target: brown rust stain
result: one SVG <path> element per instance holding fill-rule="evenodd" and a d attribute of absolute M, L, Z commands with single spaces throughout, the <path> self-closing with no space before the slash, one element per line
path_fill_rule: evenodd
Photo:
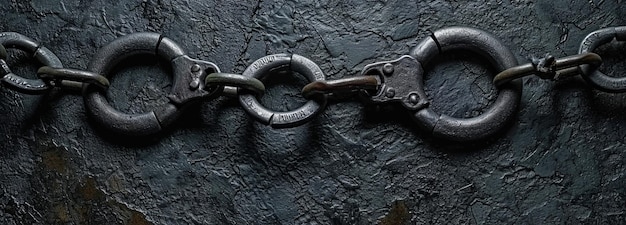
<path fill-rule="evenodd" d="M 115 175 L 111 175 L 106 181 L 110 190 L 113 192 L 117 192 L 117 193 L 125 191 L 124 187 L 124 183 L 122 179 L 120 179 L 117 175 L 113 174 Z"/>
<path fill-rule="evenodd" d="M 53 207 L 55 208 L 53 209 L 56 215 L 56 218 L 61 222 L 65 223 L 69 222 L 70 219 L 68 213 L 68 209 L 64 205 L 60 204 Z"/>
<path fill-rule="evenodd" d="M 67 163 L 61 149 L 54 149 L 56 150 L 46 151 L 42 153 L 42 162 L 46 169 L 52 170 L 53 171 L 64 174 L 67 173 Z"/>
<path fill-rule="evenodd" d="M 100 190 L 97 188 L 95 179 L 91 177 L 88 177 L 84 182 L 84 183 L 78 190 L 84 200 L 89 201 L 99 200 L 104 198 L 104 193 Z"/>
<path fill-rule="evenodd" d="M 400 200 L 394 202 L 390 211 L 380 222 L 379 224 L 382 225 L 408 225 L 410 221 L 411 216 L 409 211 L 404 201 Z"/>
<path fill-rule="evenodd" d="M 127 221 L 127 225 L 152 225 L 152 223 L 147 220 L 143 214 L 135 210 L 130 209 L 125 205 L 118 202 L 107 200 L 105 194 L 102 190 L 98 189 L 96 181 L 93 177 L 88 177 L 81 186 L 78 190 L 81 196 L 85 201 L 92 202 L 106 202 L 112 209 L 116 209 L 120 213 L 124 214 L 126 213 L 130 213 L 130 216 Z"/>
<path fill-rule="evenodd" d="M 100 221 L 111 220 L 111 215 L 118 221 L 122 221 L 129 225 L 149 225 L 153 224 L 139 211 L 130 208 L 125 204 L 118 202 L 113 199 L 108 198 L 107 193 L 100 189 L 97 177 L 85 176 L 79 171 L 74 171 L 75 166 L 71 156 L 66 148 L 50 142 L 39 142 L 36 144 L 40 159 L 37 165 L 36 174 L 37 181 L 46 186 L 45 191 L 41 191 L 37 201 L 46 206 L 49 210 L 42 216 L 49 219 L 55 223 L 88 224 L 94 221 Z M 124 190 L 123 180 L 116 176 L 106 181 L 116 193 Z"/>
<path fill-rule="evenodd" d="M 152 223 L 146 220 L 144 215 L 134 210 L 127 224 L 130 225 L 152 225 Z"/>

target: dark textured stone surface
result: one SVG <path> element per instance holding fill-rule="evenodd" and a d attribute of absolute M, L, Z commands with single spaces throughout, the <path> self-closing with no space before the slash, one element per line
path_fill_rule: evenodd
<path fill-rule="evenodd" d="M 152 140 L 136 140 L 130 144 L 97 128 L 88 119 L 80 96 L 63 92 L 42 96 L 29 96 L 0 88 L 0 224 L 454 224 L 618 224 L 626 222 L 626 116 L 626 95 L 591 91 L 580 78 L 553 82 L 526 77 L 520 112 L 514 123 L 493 140 L 473 145 L 451 146 L 428 138 L 423 132 L 415 129 L 407 113 L 399 108 L 369 107 L 356 102 L 331 103 L 320 117 L 302 127 L 274 131 L 250 119 L 233 99 L 224 98 L 203 102 L 184 115 L 172 130 Z M 303 55 L 318 63 L 330 79 L 355 75 L 368 63 L 394 59 L 405 54 L 432 30 L 454 25 L 470 26 L 490 31 L 502 40 L 522 62 L 549 52 L 556 56 L 575 54 L 582 38 L 591 31 L 610 26 L 626 25 L 626 5 L 620 0 L 588 1 L 441 1 L 268 1 L 232 3 L 227 1 L 165 0 L 124 1 L 32 1 L 0 0 L 0 31 L 15 31 L 27 35 L 57 53 L 66 67 L 85 69 L 95 51 L 120 35 L 142 31 L 160 32 L 183 46 L 191 57 L 215 62 L 225 72 L 241 73 L 252 61 L 269 54 L 289 52 Z M 458 52 L 445 55 L 427 69 L 426 88 L 436 110 L 463 118 L 480 114 L 498 94 L 489 82 L 493 71 L 472 53 Z M 171 85 L 167 65 L 149 60 L 130 64 L 115 75 L 108 95 L 113 104 L 124 112 L 143 112 L 167 101 L 166 94 Z M 268 92 L 261 101 L 277 110 L 294 109 L 305 101 L 297 92 L 305 83 L 304 79 L 269 79 Z M 614 43 L 599 50 L 605 61 L 602 70 L 620 76 L 626 69 L 623 43 Z M 10 49 L 10 63 L 16 72 L 33 74 L 36 68 L 24 53 Z"/>

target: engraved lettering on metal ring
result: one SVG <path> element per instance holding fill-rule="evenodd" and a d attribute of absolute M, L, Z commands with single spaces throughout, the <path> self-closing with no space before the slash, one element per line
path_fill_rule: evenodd
<path fill-rule="evenodd" d="M 254 68 L 258 70 L 259 69 L 262 67 L 266 66 L 266 65 L 270 64 L 276 60 L 276 56 L 272 55 L 271 55 L 264 57 L 256 61 L 252 64 Z"/>
<path fill-rule="evenodd" d="M 454 141 L 473 141 L 488 138 L 500 132 L 509 121 L 514 117 L 520 101 L 522 83 L 518 79 L 500 87 L 497 99 L 482 115 L 472 118 L 455 118 L 437 113 L 430 108 L 426 108 L 416 112 L 413 117 L 419 126 L 439 138 Z M 499 72 L 517 65 L 517 61 L 511 51 L 496 38 L 487 32 L 473 28 L 457 27 L 452 27 L 435 31 L 432 36 L 423 40 L 412 50 L 411 55 L 417 59 L 424 67 L 436 56 L 442 52 L 462 49 L 469 50 L 484 56 L 493 64 Z"/>
<path fill-rule="evenodd" d="M 262 123 L 270 125 L 275 128 L 283 128 L 294 127 L 305 123 L 309 121 L 323 109 L 326 103 L 326 99 L 324 96 L 308 101 L 306 104 L 295 110 L 287 112 L 276 112 L 266 108 L 260 104 L 254 95 L 250 94 L 241 94 L 239 99 L 242 106 L 249 114 Z M 302 56 L 294 54 L 277 54 L 264 57 L 256 61 L 244 71 L 243 75 L 261 80 L 271 72 L 280 69 L 286 69 L 297 72 L 305 76 L 309 82 L 322 81 L 326 78 L 320 68 L 312 61 Z"/>
<path fill-rule="evenodd" d="M 611 92 L 615 93 L 626 92 L 626 77 L 611 77 L 598 70 L 598 66 L 592 65 L 581 65 L 579 67 L 584 79 L 588 81 L 595 88 L 607 92 Z M 626 41 L 626 25 L 621 27 L 614 27 L 598 30 L 591 33 L 586 36 L 581 43 L 579 50 L 579 54 L 590 52 L 591 53 L 598 47 L 614 40 L 621 41 Z"/>
<path fill-rule="evenodd" d="M 7 48 L 17 48 L 27 52 L 33 56 L 38 62 L 46 66 L 61 68 L 64 66 L 56 55 L 48 49 L 40 45 L 33 40 L 21 34 L 13 32 L 5 32 L 0 34 L 0 45 L 1 45 Z M 7 71 L 8 73 L 0 80 L 10 88 L 22 93 L 31 94 L 42 94 L 48 91 L 53 86 L 46 84 L 42 79 L 30 79 L 24 78 L 9 71 Z"/>
<path fill-rule="evenodd" d="M 153 134 L 162 130 L 162 128 L 168 125 L 179 115 L 180 111 L 176 105 L 169 103 L 162 106 L 157 110 L 141 114 L 127 114 L 114 109 L 109 103 L 101 89 L 97 88 L 91 88 L 87 84 L 84 97 L 86 107 L 89 114 L 98 124 L 106 129 L 122 134 L 136 136 Z M 89 70 L 96 74 L 101 74 L 108 77 L 113 68 L 121 61 L 131 56 L 144 53 L 155 54 L 166 59 L 171 62 L 179 57 L 184 55 L 184 51 L 180 47 L 170 40 L 155 33 L 136 33 L 124 36 L 117 39 L 100 49 L 90 63 Z M 174 73 L 173 77 L 174 81 L 181 79 L 182 74 Z"/>

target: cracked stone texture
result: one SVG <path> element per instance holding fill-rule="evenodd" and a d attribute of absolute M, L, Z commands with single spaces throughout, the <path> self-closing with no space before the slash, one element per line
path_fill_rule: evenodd
<path fill-rule="evenodd" d="M 89 120 L 79 93 L 53 92 L 45 96 L 30 96 L 0 88 L 0 224 L 453 224 L 624 224 L 626 220 L 626 115 L 626 94 L 606 94 L 592 89 L 579 78 L 550 82 L 531 77 L 525 78 L 520 110 L 515 121 L 498 136 L 485 142 L 460 145 L 441 143 L 416 128 L 408 113 L 398 106 L 370 107 L 358 101 L 331 102 L 321 115 L 303 127 L 275 130 L 253 121 L 241 108 L 237 100 L 224 97 L 196 104 L 168 131 L 156 137 L 137 139 L 120 138 L 98 128 Z M 603 27 L 626 25 L 626 6 L 621 0 L 587 1 L 556 0 L 418 1 L 385 0 L 377 1 L 281 1 L 275 0 L 238 2 L 189 0 L 89 1 L 0 0 L 0 31 L 16 31 L 33 38 L 56 53 L 66 67 L 84 69 L 98 49 L 121 35 L 143 31 L 160 32 L 183 46 L 191 57 L 215 62 L 225 72 L 240 73 L 256 59 L 269 54 L 290 52 L 308 57 L 320 65 L 329 80 L 357 75 L 366 64 L 396 58 L 405 54 L 431 31 L 454 25 L 475 27 L 491 32 L 505 43 L 522 63 L 549 52 L 558 57 L 575 54 L 584 35 Z M 425 88 L 435 110 L 458 117 L 478 116 L 498 95 L 490 80 L 495 73 L 481 58 L 470 52 L 451 52 L 426 67 Z M 165 102 L 171 84 L 168 64 L 150 57 L 131 61 L 114 75 L 108 97 L 115 107 L 128 113 L 148 111 Z M 306 80 L 276 76 L 265 81 L 269 89 L 260 101 L 276 110 L 294 109 L 306 101 L 298 93 Z M 626 68 L 625 44 L 614 42 L 597 50 L 604 59 L 603 71 L 620 76 Z M 38 65 L 23 52 L 11 49 L 9 62 L 14 72 L 33 78 Z"/>

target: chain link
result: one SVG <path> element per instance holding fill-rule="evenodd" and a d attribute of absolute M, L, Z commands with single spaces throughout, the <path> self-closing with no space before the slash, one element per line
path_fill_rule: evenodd
<path fill-rule="evenodd" d="M 548 53 L 544 58 L 534 60 L 530 63 L 510 68 L 496 75 L 493 80 L 494 84 L 499 87 L 516 79 L 531 75 L 536 75 L 542 79 L 559 80 L 559 79 L 581 74 L 579 66 L 584 65 L 590 65 L 596 68 L 603 62 L 600 56 L 594 53 L 585 53 L 556 59 Z"/>
<path fill-rule="evenodd" d="M 63 66 L 58 57 L 50 50 L 40 45 L 35 41 L 21 34 L 13 32 L 0 33 L 0 45 L 2 45 L 6 48 L 16 48 L 25 51 L 33 57 L 37 61 L 45 66 L 49 66 L 53 67 L 62 68 Z M 1 81 L 7 87 L 19 92 L 27 94 L 45 94 L 53 87 L 41 79 L 31 79 L 25 78 L 16 74 L 11 71 L 6 61 L 2 60 L 2 76 Z"/>
<path fill-rule="evenodd" d="M 215 88 L 219 86 L 229 87 L 223 94 L 230 97 L 235 97 L 239 95 L 239 89 L 241 89 L 245 92 L 250 92 L 256 95 L 262 95 L 265 91 L 265 86 L 262 82 L 255 78 L 245 76 L 237 74 L 221 73 L 210 73 L 205 79 L 205 85 L 211 88 Z"/>
<path fill-rule="evenodd" d="M 360 76 L 327 80 L 319 67 L 312 61 L 299 55 L 281 54 L 266 56 L 252 63 L 242 74 L 222 73 L 214 63 L 189 58 L 183 49 L 170 39 L 154 33 L 137 33 L 121 37 L 101 49 L 91 62 L 88 71 L 64 68 L 56 56 L 50 51 L 23 35 L 10 32 L 0 33 L 0 76 L 4 84 L 20 92 L 31 94 L 41 94 L 53 87 L 64 89 L 83 90 L 87 110 L 103 127 L 122 134 L 133 135 L 148 135 L 156 133 L 175 121 L 185 107 L 196 100 L 219 96 L 238 97 L 242 106 L 252 117 L 275 128 L 282 128 L 298 126 L 309 121 L 325 107 L 327 97 L 346 97 L 361 92 L 369 103 L 399 103 L 412 113 L 419 127 L 431 132 L 433 136 L 453 141 L 475 141 L 490 137 L 500 131 L 505 124 L 513 118 L 522 92 L 520 78 L 531 75 L 544 79 L 556 80 L 582 74 L 594 88 L 610 92 L 626 92 L 626 78 L 609 78 L 597 70 L 602 61 L 600 56 L 592 52 L 596 47 L 616 39 L 620 41 L 626 41 L 626 27 L 613 27 L 592 32 L 582 42 L 579 54 L 558 58 L 548 55 L 519 66 L 514 56 L 497 38 L 482 30 L 463 27 L 452 27 L 433 32 L 431 36 L 423 40 L 408 54 L 395 60 L 373 63 L 364 67 Z M 500 72 L 493 79 L 493 83 L 500 91 L 498 99 L 484 114 L 476 118 L 460 119 L 438 114 L 431 110 L 423 85 L 424 66 L 443 51 L 462 49 L 473 51 L 488 58 Z M 110 106 L 102 94 L 109 86 L 109 81 L 106 77 L 119 58 L 124 58 L 137 52 L 152 52 L 170 61 L 174 70 L 173 90 L 168 97 L 170 101 L 157 110 L 142 115 L 130 115 L 121 113 Z M 301 95 L 311 100 L 298 109 L 287 112 L 275 112 L 262 106 L 255 98 L 265 93 L 265 86 L 260 79 L 277 70 L 297 72 L 305 76 L 310 82 L 302 89 Z M 39 79 L 33 80 L 22 78 L 12 73 L 6 61 L 7 55 L 5 46 L 18 48 L 31 52 L 35 58 L 43 64 L 37 72 Z"/>
<path fill-rule="evenodd" d="M 57 68 L 46 66 L 44 66 L 39 68 L 37 72 L 38 76 L 52 86 L 59 87 L 63 89 L 76 90 L 78 91 L 82 89 L 85 84 L 92 84 L 105 90 L 109 87 L 110 84 L 108 79 L 104 76 L 87 71 L 73 69 L 61 68 Z"/>
<path fill-rule="evenodd" d="M 306 98 L 312 98 L 316 95 L 352 95 L 352 94 L 365 91 L 366 92 L 377 92 L 382 84 L 377 76 L 368 75 L 370 76 L 364 76 L 352 77 L 334 80 L 320 81 L 313 82 L 305 86 L 302 90 L 302 95 Z"/>

